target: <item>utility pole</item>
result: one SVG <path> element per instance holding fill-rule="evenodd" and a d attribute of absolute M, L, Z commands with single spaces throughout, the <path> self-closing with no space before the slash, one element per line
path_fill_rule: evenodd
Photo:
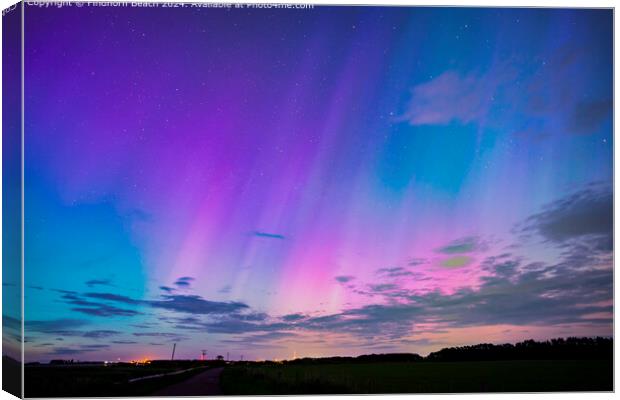
<path fill-rule="evenodd" d="M 229 352 L 227 352 L 227 361 L 229 361 Z"/>
<path fill-rule="evenodd" d="M 201 353 L 201 360 L 203 361 L 207 360 L 206 359 L 207 350 L 202 350 Z"/>
<path fill-rule="evenodd" d="M 173 346 L 172 354 L 171 359 L 172 362 L 174 359 L 175 352 L 176 348 L 176 343 L 174 343 Z"/>

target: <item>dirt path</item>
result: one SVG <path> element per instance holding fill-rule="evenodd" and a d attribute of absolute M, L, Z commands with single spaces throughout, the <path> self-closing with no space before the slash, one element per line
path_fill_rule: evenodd
<path fill-rule="evenodd" d="M 222 367 L 218 368 L 214 368 L 198 374 L 184 381 L 159 390 L 152 394 L 154 396 L 198 396 L 221 395 L 223 394 L 219 386 L 220 375 L 223 369 Z"/>

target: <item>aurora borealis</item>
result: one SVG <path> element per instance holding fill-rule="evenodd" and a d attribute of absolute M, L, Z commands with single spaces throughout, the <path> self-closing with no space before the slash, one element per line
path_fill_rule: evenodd
<path fill-rule="evenodd" d="M 175 341 L 179 358 L 198 358 L 202 348 L 212 357 L 229 351 L 231 358 L 256 359 L 391 352 L 427 352 L 451 345 L 575 336 L 613 335 L 612 105 L 612 10 L 361 7 L 315 7 L 311 9 L 247 9 L 26 6 L 25 17 L 25 312 L 26 360 L 167 358 Z"/>

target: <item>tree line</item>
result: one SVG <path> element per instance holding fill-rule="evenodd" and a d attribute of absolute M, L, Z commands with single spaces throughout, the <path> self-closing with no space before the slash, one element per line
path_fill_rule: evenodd
<path fill-rule="evenodd" d="M 538 359 L 602 359 L 613 358 L 613 339 L 600 337 L 592 338 L 584 337 L 580 338 L 574 337 L 560 338 L 543 341 L 527 340 L 514 344 L 504 344 L 496 345 L 487 343 L 470 346 L 466 346 L 445 348 L 429 354 L 425 359 L 432 361 L 459 361 L 506 360 L 525 359 L 529 360 Z"/>
<path fill-rule="evenodd" d="M 560 360 L 573 359 L 577 360 L 594 359 L 613 359 L 613 339 L 602 337 L 570 337 L 552 339 L 544 341 L 527 340 L 513 344 L 497 344 L 483 343 L 474 345 L 444 348 L 438 351 L 431 353 L 425 357 L 412 353 L 367 354 L 354 357 L 346 357 L 302 358 L 284 361 L 285 364 L 329 364 L 352 363 L 401 362 L 471 361 L 528 360 Z"/>

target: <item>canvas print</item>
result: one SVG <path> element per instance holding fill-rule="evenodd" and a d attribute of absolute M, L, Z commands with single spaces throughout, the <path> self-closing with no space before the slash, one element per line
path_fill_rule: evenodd
<path fill-rule="evenodd" d="M 613 9 L 363 6 L 323 6 L 307 4 L 268 4 L 32 2 L 17 4 L 3 11 L 3 388 L 20 397 L 65 397 L 516 392 L 613 391 Z"/>

